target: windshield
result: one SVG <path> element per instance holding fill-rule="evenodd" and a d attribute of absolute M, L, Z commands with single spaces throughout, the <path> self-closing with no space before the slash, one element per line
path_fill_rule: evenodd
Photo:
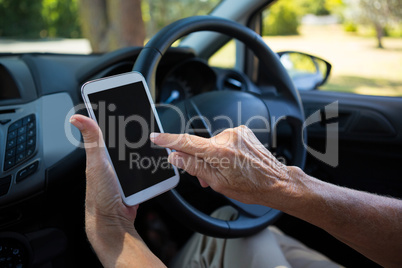
<path fill-rule="evenodd" d="M 0 52 L 7 53 L 40 52 L 86 54 L 94 52 L 106 52 L 129 46 L 141 46 L 163 27 L 178 19 L 196 15 L 205 15 L 209 13 L 218 5 L 221 0 L 140 0 L 126 1 L 104 0 L 97 1 L 89 0 L 0 0 Z"/>

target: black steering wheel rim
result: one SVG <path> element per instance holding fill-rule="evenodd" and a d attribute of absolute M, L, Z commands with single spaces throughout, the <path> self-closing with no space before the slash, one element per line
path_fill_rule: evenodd
<path fill-rule="evenodd" d="M 150 89 L 153 96 L 155 96 L 155 82 L 156 70 L 162 57 L 171 45 L 177 40 L 191 33 L 201 31 L 212 31 L 227 35 L 237 39 L 242 42 L 250 49 L 254 52 L 257 57 L 267 69 L 266 72 L 269 78 L 286 101 L 292 107 L 304 118 L 300 97 L 292 81 L 287 72 L 281 63 L 278 56 L 269 48 L 259 35 L 248 28 L 235 22 L 221 18 L 209 16 L 196 16 L 177 21 L 169 25 L 164 28 L 152 38 L 142 50 L 135 63 L 133 70 L 142 73 L 148 83 Z M 194 230 L 210 236 L 231 238 L 238 237 L 242 237 L 254 234 L 271 224 L 282 214 L 279 210 L 271 209 L 267 213 L 259 217 L 254 217 L 241 213 L 238 219 L 234 221 L 225 221 L 216 219 L 205 214 L 195 208 L 184 199 L 175 189 L 161 196 L 163 200 L 162 204 L 168 204 L 172 207 L 167 208 L 177 219 L 184 219 L 187 224 L 191 226 Z M 302 168 L 304 167 L 306 152 L 302 145 L 298 143 L 297 147 L 298 153 L 295 158 L 294 164 Z M 300 129 L 298 137 L 302 140 L 302 131 Z"/>

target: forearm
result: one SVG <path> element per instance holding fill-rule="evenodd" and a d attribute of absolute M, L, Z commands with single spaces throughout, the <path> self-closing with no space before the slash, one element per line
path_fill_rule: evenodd
<path fill-rule="evenodd" d="M 97 225 L 93 225 L 86 228 L 88 238 L 99 259 L 104 267 L 162 267 L 166 266 L 151 252 L 135 230 L 133 227 L 128 230 L 114 226 L 112 227 L 94 227 Z"/>
<path fill-rule="evenodd" d="M 292 176 L 298 184 L 294 187 L 293 194 L 294 198 L 290 198 L 286 208 L 280 208 L 285 212 L 309 222 L 325 230 L 335 237 L 371 259 L 386 267 L 398 266 L 402 266 L 402 258 L 401 254 L 402 246 L 402 201 L 337 186 L 320 181 L 305 174 L 300 170 L 296 170 Z"/>
<path fill-rule="evenodd" d="M 151 140 L 158 145 L 177 150 L 169 155 L 169 161 L 180 168 L 184 169 L 190 174 L 197 177 L 203 187 L 209 186 L 216 191 L 244 203 L 259 204 L 278 209 L 309 222 L 325 230 L 368 257 L 385 266 L 397 266 L 402 260 L 401 250 L 402 246 L 402 201 L 348 189 L 329 184 L 311 177 L 298 168 L 284 166 L 261 144 L 251 130 L 244 126 L 228 129 L 209 139 L 190 135 L 164 134 L 152 135 Z"/>

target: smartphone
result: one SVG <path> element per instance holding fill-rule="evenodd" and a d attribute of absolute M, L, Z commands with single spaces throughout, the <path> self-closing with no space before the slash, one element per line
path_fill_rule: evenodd
<path fill-rule="evenodd" d="M 136 205 L 167 191 L 175 187 L 179 181 L 179 171 L 167 161 L 170 150 L 156 146 L 150 140 L 148 135 L 152 132 L 163 132 L 161 124 L 150 93 L 144 77 L 139 72 L 131 72 L 84 83 L 81 90 L 84 101 L 90 117 L 94 119 L 99 125 L 103 135 L 103 142 L 102 146 L 106 146 L 107 154 L 116 174 L 123 202 L 129 206 Z"/>

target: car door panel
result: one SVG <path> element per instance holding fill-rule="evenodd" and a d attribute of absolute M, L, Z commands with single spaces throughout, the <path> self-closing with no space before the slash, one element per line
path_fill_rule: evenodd
<path fill-rule="evenodd" d="M 308 145 L 321 151 L 325 151 L 327 143 L 326 139 L 327 125 L 335 122 L 339 125 L 338 144 L 338 165 L 330 166 L 315 158 L 310 155 L 306 168 L 309 173 L 316 174 L 318 178 L 327 180 L 342 185 L 381 194 L 402 197 L 402 185 L 401 180 L 402 168 L 400 164 L 402 159 L 402 98 L 380 97 L 312 91 L 300 93 L 306 112 L 306 118 L 314 111 L 321 111 L 321 121 L 308 127 Z M 330 120 L 325 120 L 325 107 L 332 102 L 338 102 L 338 117 Z"/>
<path fill-rule="evenodd" d="M 309 174 L 317 178 L 328 182 L 347 187 L 383 195 L 402 198 L 402 98 L 371 96 L 319 91 L 309 91 L 300 93 L 307 118 L 318 111 L 321 120 L 307 127 L 308 137 L 307 146 L 324 153 L 328 146 L 328 142 L 338 142 L 338 164 L 334 166 L 329 165 L 308 153 L 305 171 Z M 285 232 L 299 239 L 308 245 L 319 250 L 334 260 L 348 266 L 352 266 L 379 267 L 350 248 L 337 241 L 325 232 L 302 221 L 286 215 L 277 223 Z M 327 141 L 328 125 L 338 123 L 338 141 Z M 337 102 L 337 117 L 326 120 L 325 109 L 329 104 Z"/>

